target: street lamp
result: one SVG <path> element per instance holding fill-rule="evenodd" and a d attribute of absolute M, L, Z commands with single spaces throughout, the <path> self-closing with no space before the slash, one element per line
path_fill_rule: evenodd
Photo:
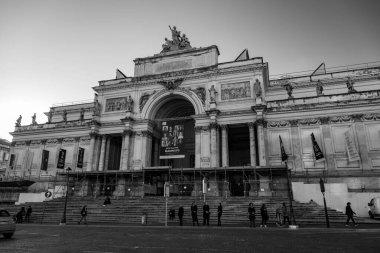
<path fill-rule="evenodd" d="M 67 202 L 68 196 L 69 180 L 69 173 L 71 170 L 71 169 L 69 166 L 66 170 L 67 174 L 66 189 L 65 204 L 64 205 L 63 215 L 61 220 L 60 225 L 66 225 L 66 216 Z"/>

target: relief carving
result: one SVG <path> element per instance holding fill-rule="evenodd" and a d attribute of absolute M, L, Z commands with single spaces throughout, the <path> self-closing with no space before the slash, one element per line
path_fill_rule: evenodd
<path fill-rule="evenodd" d="M 162 85 L 168 90 L 173 90 L 179 87 L 182 83 L 184 79 L 183 78 L 179 78 L 180 79 L 171 80 L 167 80 L 166 81 L 164 80 L 156 82 Z"/>
<path fill-rule="evenodd" d="M 198 97 L 201 101 L 203 105 L 205 105 L 206 93 L 205 88 L 201 87 L 199 87 L 194 90 L 192 90 Z"/>
<path fill-rule="evenodd" d="M 343 123 L 352 122 L 352 117 L 351 117 L 347 115 L 345 115 L 341 116 L 331 117 L 330 122 L 333 123 Z"/>
<path fill-rule="evenodd" d="M 221 99 L 224 100 L 236 99 L 243 98 L 251 97 L 250 84 L 249 80 L 245 82 L 241 82 L 232 84 L 223 84 L 221 87 Z"/>
<path fill-rule="evenodd" d="M 380 120 L 380 114 L 377 114 L 372 113 L 368 114 L 362 115 L 362 119 L 366 121 Z"/>
<path fill-rule="evenodd" d="M 128 110 L 131 111 L 132 109 L 133 104 L 133 100 L 130 95 L 126 97 L 116 98 L 107 99 L 106 102 L 106 107 L 105 112 L 118 111 Z"/>
<path fill-rule="evenodd" d="M 299 125 L 315 125 L 320 124 L 320 120 L 316 118 L 312 118 L 308 119 L 300 120 L 298 121 Z"/>
<path fill-rule="evenodd" d="M 150 96 L 154 94 L 155 92 L 155 91 L 152 93 L 145 93 L 140 97 L 139 106 L 140 112 L 141 112 L 144 106 L 148 100 Z"/>
<path fill-rule="evenodd" d="M 285 127 L 289 126 L 289 122 L 287 121 L 270 121 L 267 123 L 268 127 L 277 128 L 281 127 Z"/>

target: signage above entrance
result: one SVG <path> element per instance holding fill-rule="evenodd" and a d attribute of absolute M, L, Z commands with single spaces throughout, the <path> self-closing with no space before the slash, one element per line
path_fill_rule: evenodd
<path fill-rule="evenodd" d="M 184 123 L 181 121 L 164 121 L 161 123 L 162 135 L 160 146 L 160 159 L 168 159 L 185 158 L 184 149 L 183 150 L 184 142 Z"/>

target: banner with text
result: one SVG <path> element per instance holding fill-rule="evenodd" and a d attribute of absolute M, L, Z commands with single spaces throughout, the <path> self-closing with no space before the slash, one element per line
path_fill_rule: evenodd
<path fill-rule="evenodd" d="M 360 157 L 355 145 L 353 138 L 353 137 L 350 130 L 349 130 L 344 133 L 346 149 L 347 151 L 348 159 L 351 163 L 351 161 L 356 161 L 360 160 Z"/>
<path fill-rule="evenodd" d="M 84 153 L 85 149 L 83 148 L 79 148 L 78 154 L 77 167 L 79 168 L 83 168 Z"/>
<path fill-rule="evenodd" d="M 166 159 L 185 158 L 183 147 L 184 143 L 184 122 L 174 121 L 166 121 L 161 123 L 162 136 L 160 146 L 160 159 Z"/>
<path fill-rule="evenodd" d="M 65 164 L 66 150 L 64 149 L 60 149 L 59 153 L 58 158 L 57 168 L 62 169 L 64 169 Z"/>

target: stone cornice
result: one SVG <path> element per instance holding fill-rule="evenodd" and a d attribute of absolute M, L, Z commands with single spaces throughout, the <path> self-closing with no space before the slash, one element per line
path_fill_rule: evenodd
<path fill-rule="evenodd" d="M 92 88 L 96 91 L 104 91 L 131 88 L 153 85 L 157 85 L 160 80 L 167 79 L 183 78 L 187 80 L 208 79 L 219 76 L 224 75 L 236 74 L 246 72 L 250 73 L 256 70 L 260 70 L 267 65 L 255 63 L 242 66 L 233 66 L 226 68 L 220 69 L 215 66 L 204 68 L 171 72 L 155 75 L 132 78 L 132 82 L 126 82 L 125 80 L 121 80 L 116 83 L 107 85 L 100 83 L 100 85 Z"/>

